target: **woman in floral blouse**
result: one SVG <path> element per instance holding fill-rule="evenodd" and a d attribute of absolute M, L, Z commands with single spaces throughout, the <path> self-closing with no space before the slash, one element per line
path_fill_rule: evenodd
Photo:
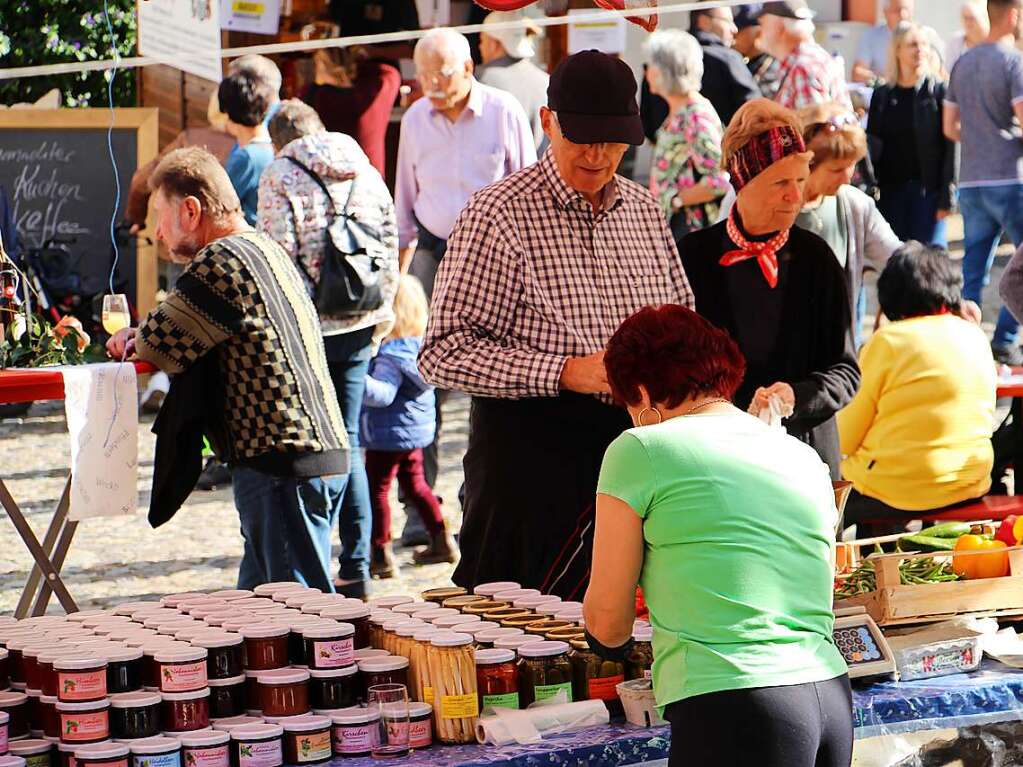
<path fill-rule="evenodd" d="M 728 175 L 721 167 L 722 125 L 711 103 L 699 93 L 703 72 L 703 55 L 699 43 L 688 33 L 678 30 L 666 30 L 651 34 L 647 43 L 648 59 L 647 78 L 651 91 L 668 101 L 670 113 L 658 134 L 651 176 L 651 188 L 669 221 L 677 242 L 688 232 L 706 227 L 717 220 L 719 201 L 729 188 Z"/>

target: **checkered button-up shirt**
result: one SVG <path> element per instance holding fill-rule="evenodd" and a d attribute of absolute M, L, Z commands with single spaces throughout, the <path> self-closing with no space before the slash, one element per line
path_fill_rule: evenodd
<path fill-rule="evenodd" d="M 694 300 L 664 216 L 651 194 L 639 185 L 616 176 L 605 190 L 601 211 L 595 214 L 585 198 L 562 181 L 550 150 L 535 164 L 474 194 L 459 216 L 437 275 L 429 324 L 419 362 L 426 379 L 435 385 L 486 397 L 519 398 L 558 395 L 561 371 L 567 358 L 599 352 L 623 320 L 644 306 L 674 303 L 693 308 Z"/>
<path fill-rule="evenodd" d="M 812 104 L 837 102 L 847 106 L 852 112 L 852 105 L 844 75 L 840 70 L 836 61 L 820 46 L 812 42 L 806 41 L 801 43 L 781 62 L 777 76 L 778 88 L 773 100 L 790 109 L 797 110 Z"/>

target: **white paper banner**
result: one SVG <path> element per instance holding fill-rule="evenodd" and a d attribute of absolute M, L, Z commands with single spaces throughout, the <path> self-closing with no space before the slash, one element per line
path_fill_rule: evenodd
<path fill-rule="evenodd" d="M 233 31 L 254 33 L 266 35 L 276 35 L 278 31 L 281 12 L 281 5 L 280 0 L 220 0 L 220 24 L 223 29 Z"/>
<path fill-rule="evenodd" d="M 65 391 L 65 408 L 71 444 L 71 460 L 72 480 L 69 518 L 75 520 L 93 517 L 128 515 L 136 513 L 138 492 L 138 418 L 136 373 L 132 363 L 104 363 L 62 368 Z"/>
<path fill-rule="evenodd" d="M 619 17 L 588 21 L 570 22 L 568 30 L 568 54 L 572 54 L 591 49 L 595 49 L 608 54 L 619 54 L 624 53 L 626 48 L 627 22 L 624 17 Z M 569 16 L 589 14 L 589 9 L 569 9 Z"/>
<path fill-rule="evenodd" d="M 141 54 L 155 58 L 163 63 L 218 83 L 222 76 L 220 51 L 219 0 L 138 0 L 138 46 Z"/>

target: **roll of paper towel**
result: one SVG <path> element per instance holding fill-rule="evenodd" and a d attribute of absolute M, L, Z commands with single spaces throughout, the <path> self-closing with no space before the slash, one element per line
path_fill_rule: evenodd
<path fill-rule="evenodd" d="M 478 742 L 482 744 L 505 745 L 513 743 L 525 744 L 538 742 L 544 737 L 556 734 L 609 723 L 608 709 L 601 699 L 550 705 L 538 705 L 522 710 L 494 708 L 494 715 L 480 718 L 477 724 L 476 733 Z"/>

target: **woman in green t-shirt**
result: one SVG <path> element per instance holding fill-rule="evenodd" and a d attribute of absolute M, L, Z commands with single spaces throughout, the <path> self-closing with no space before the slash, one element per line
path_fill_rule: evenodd
<path fill-rule="evenodd" d="M 613 395 L 627 407 L 636 427 L 623 433 L 606 451 L 599 480 L 592 574 L 585 600 L 586 625 L 594 649 L 613 658 L 626 650 L 633 626 L 635 586 L 642 585 L 654 629 L 653 683 L 657 703 L 673 726 L 669 767 L 681 764 L 849 767 L 852 744 L 852 705 L 846 666 L 832 639 L 833 535 L 837 514 L 828 468 L 809 445 L 735 408 L 730 401 L 744 375 L 745 363 L 735 342 L 725 333 L 683 306 L 645 308 L 624 322 L 607 344 L 605 364 Z"/>

